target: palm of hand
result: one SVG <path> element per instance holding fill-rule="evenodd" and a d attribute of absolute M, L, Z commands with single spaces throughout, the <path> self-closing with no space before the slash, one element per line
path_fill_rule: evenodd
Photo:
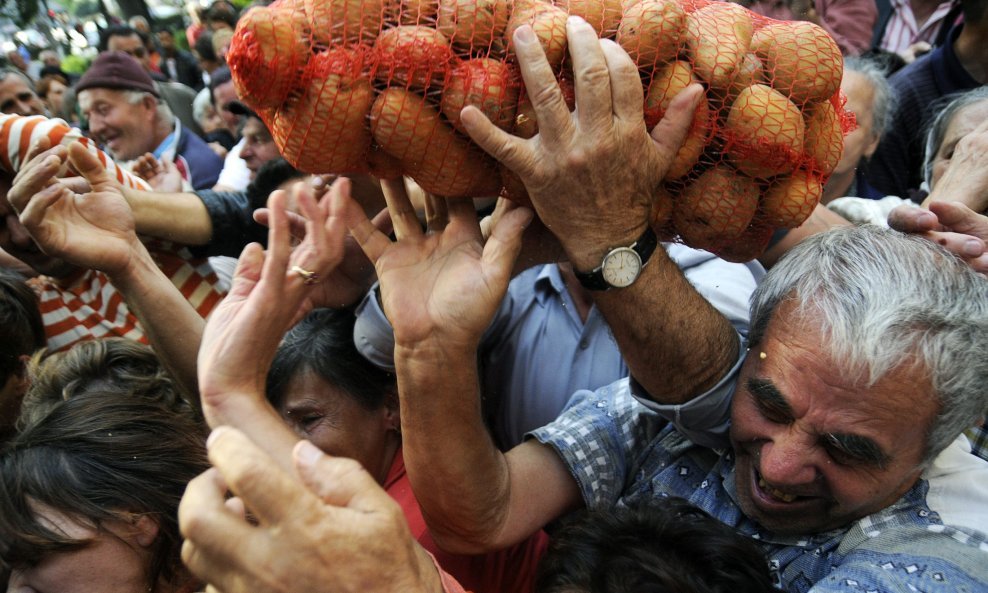
<path fill-rule="evenodd" d="M 427 235 L 416 241 L 406 240 L 394 244 L 378 260 L 377 265 L 383 308 L 393 326 L 396 343 L 418 343 L 428 339 L 441 327 L 445 342 L 457 342 L 459 337 L 465 342 L 476 341 L 484 330 L 494 309 L 500 302 L 503 290 L 498 290 L 483 262 L 481 245 L 475 238 L 457 232 L 451 227 L 441 234 Z"/>
<path fill-rule="evenodd" d="M 61 188 L 62 196 L 48 208 L 39 228 L 39 242 L 44 248 L 79 265 L 110 272 L 124 268 L 132 253 L 132 242 L 136 239 L 133 213 L 122 194 L 111 189 L 77 194 L 66 188 Z"/>

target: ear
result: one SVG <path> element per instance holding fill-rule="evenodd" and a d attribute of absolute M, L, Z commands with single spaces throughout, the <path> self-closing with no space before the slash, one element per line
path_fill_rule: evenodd
<path fill-rule="evenodd" d="M 134 530 L 134 541 L 143 548 L 148 548 L 156 541 L 160 528 L 158 523 L 150 516 L 146 514 L 135 514 L 132 519 Z"/>
<path fill-rule="evenodd" d="M 385 402 L 383 410 L 383 417 L 386 429 L 390 431 L 394 431 L 400 434 L 401 428 L 399 405 L 397 394 L 389 394 Z"/>
<path fill-rule="evenodd" d="M 881 139 L 880 135 L 875 134 L 873 139 L 865 148 L 863 152 L 863 158 L 869 158 L 873 156 L 877 149 Z"/>

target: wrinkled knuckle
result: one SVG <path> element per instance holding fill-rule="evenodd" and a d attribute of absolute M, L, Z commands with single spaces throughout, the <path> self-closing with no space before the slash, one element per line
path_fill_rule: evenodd
<path fill-rule="evenodd" d="M 580 82 L 588 85 L 595 86 L 609 83 L 610 77 L 610 72 L 604 63 L 596 63 L 583 68 L 578 74 L 578 78 Z"/>
<path fill-rule="evenodd" d="M 568 153 L 566 157 L 566 162 L 567 168 L 574 169 L 582 169 L 588 166 L 591 160 L 589 153 L 585 150 L 581 149 L 575 149 Z"/>
<path fill-rule="evenodd" d="M 554 84 L 545 86 L 537 90 L 530 98 L 533 106 L 537 111 L 541 109 L 558 109 L 561 107 L 566 108 L 564 98 L 559 87 Z"/>

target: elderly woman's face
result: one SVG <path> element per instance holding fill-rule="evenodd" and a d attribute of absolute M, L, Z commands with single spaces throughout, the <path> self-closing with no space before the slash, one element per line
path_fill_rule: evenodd
<path fill-rule="evenodd" d="M 845 70 L 841 85 L 841 89 L 847 98 L 845 109 L 855 114 L 857 128 L 844 137 L 844 148 L 840 162 L 836 168 L 834 173 L 846 173 L 856 168 L 864 157 L 870 157 L 877 148 L 880 138 L 874 131 L 873 107 L 874 103 L 874 89 L 866 77 L 855 71 Z"/>
<path fill-rule="evenodd" d="M 376 410 L 368 410 L 343 390 L 331 384 L 311 370 L 306 370 L 291 378 L 284 390 L 285 395 L 278 411 L 299 436 L 309 440 L 320 449 L 330 455 L 355 459 L 380 483 L 384 482 L 393 460 L 396 446 L 400 440 L 397 430 L 398 424 L 397 410 L 383 406 Z"/>
<path fill-rule="evenodd" d="M 7 593 L 89 593 L 99 591 L 119 593 L 144 593 L 148 591 L 147 568 L 150 564 L 149 546 L 156 535 L 156 528 L 151 532 L 142 531 L 139 520 L 135 525 L 120 524 L 106 525 L 100 530 L 84 525 L 57 511 L 44 507 L 38 510 L 40 522 L 74 540 L 89 540 L 89 544 L 77 550 L 50 553 L 34 566 L 13 570 L 7 588 Z"/>
<path fill-rule="evenodd" d="M 959 140 L 971 132 L 988 117 L 988 99 L 967 106 L 957 111 L 948 125 L 942 143 L 933 158 L 931 178 L 931 182 L 934 186 L 937 181 L 946 171 L 949 166 L 956 146 Z"/>

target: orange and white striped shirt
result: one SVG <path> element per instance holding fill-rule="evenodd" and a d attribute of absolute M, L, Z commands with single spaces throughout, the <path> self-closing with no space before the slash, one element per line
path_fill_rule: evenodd
<path fill-rule="evenodd" d="M 146 190 L 150 189 L 146 182 L 117 165 L 110 156 L 101 150 L 89 139 L 82 136 L 78 129 L 73 128 L 61 119 L 42 116 L 24 116 L 13 114 L 0 114 L 0 168 L 9 173 L 14 174 L 18 172 L 31 145 L 40 138 L 47 136 L 53 146 L 61 144 L 66 146 L 74 141 L 80 143 L 99 159 L 109 173 L 120 183 L 128 187 Z"/>
<path fill-rule="evenodd" d="M 28 281 L 39 295 L 40 307 L 49 349 L 57 351 L 66 349 L 80 341 L 108 337 L 123 337 L 146 343 L 147 339 L 137 319 L 129 309 L 121 293 L 114 288 L 105 274 L 92 270 L 80 270 L 65 278 L 58 279 L 42 276 Z M 219 280 L 206 259 L 194 258 L 188 249 L 164 242 L 148 241 L 146 245 L 155 262 L 201 316 L 206 317 L 226 294 L 219 287 Z"/>

